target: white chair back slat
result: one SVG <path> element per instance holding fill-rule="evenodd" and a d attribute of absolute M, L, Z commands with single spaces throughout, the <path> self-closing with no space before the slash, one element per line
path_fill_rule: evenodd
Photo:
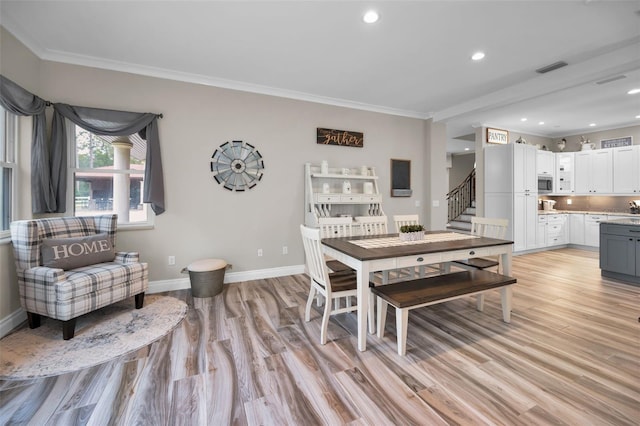
<path fill-rule="evenodd" d="M 415 214 L 410 215 L 393 215 L 393 219 L 395 226 L 395 232 L 400 233 L 401 226 L 412 225 L 419 225 L 419 215 Z"/>
<path fill-rule="evenodd" d="M 471 234 L 474 235 L 492 238 L 504 239 L 508 226 L 508 219 L 496 218 L 472 217 L 470 222 L 472 223 Z"/>
<path fill-rule="evenodd" d="M 332 217 L 324 218 L 318 218 L 318 220 L 320 230 L 321 238 L 327 238 L 350 237 L 353 235 L 352 227 L 353 221 L 351 217 Z"/>
<path fill-rule="evenodd" d="M 362 235 L 375 235 L 386 234 L 388 233 L 387 222 L 387 216 L 360 216 L 355 220 L 360 226 Z"/>

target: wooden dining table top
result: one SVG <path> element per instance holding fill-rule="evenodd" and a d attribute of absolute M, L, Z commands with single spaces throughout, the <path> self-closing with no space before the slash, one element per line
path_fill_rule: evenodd
<path fill-rule="evenodd" d="M 358 260 L 363 261 L 382 259 L 392 257 L 399 257 L 450 251 L 463 250 L 470 250 L 484 247 L 513 244 L 513 241 L 484 237 L 468 238 L 453 240 L 431 242 L 427 240 L 405 244 L 381 247 L 362 247 L 352 242 L 352 241 L 380 239 L 398 237 L 398 234 L 383 234 L 381 235 L 372 235 L 351 237 L 329 238 L 322 239 L 322 244 L 334 249 Z M 431 235 L 447 233 L 452 234 L 469 235 L 448 231 L 425 231 L 425 239 Z"/>

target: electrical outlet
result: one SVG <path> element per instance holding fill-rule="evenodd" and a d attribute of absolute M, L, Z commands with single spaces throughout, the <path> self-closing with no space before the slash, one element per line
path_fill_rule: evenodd
<path fill-rule="evenodd" d="M 282 253 L 283 255 L 287 255 L 288 253 L 288 248 L 287 246 L 283 246 L 282 249 Z"/>
<path fill-rule="evenodd" d="M 257 251 L 257 255 L 258 257 L 262 257 L 263 255 L 263 251 L 262 249 L 258 249 Z"/>
<path fill-rule="evenodd" d="M 176 256 L 168 256 L 168 265 L 173 266 L 171 265 L 175 265 L 176 262 L 175 257 Z"/>

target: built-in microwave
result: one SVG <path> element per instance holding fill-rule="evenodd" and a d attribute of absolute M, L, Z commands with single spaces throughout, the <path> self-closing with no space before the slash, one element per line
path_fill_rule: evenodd
<path fill-rule="evenodd" d="M 548 175 L 538 175 L 538 193 L 552 193 L 553 191 L 553 177 Z"/>

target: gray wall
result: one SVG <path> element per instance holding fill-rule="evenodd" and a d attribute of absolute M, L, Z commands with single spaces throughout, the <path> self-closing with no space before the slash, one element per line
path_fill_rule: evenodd
<path fill-rule="evenodd" d="M 473 169 L 475 164 L 475 153 L 472 152 L 467 154 L 462 154 L 452 155 L 451 160 L 451 168 L 449 174 L 449 191 L 455 188 L 462 183 Z"/>
<path fill-rule="evenodd" d="M 303 164 L 327 159 L 332 166 L 375 166 L 380 177 L 379 184 L 386 215 L 414 213 L 427 216 L 423 208 L 431 203 L 420 199 L 426 193 L 423 186 L 425 147 L 425 121 L 269 96 L 39 60 L 9 34 L 2 30 L 2 74 L 48 100 L 78 105 L 165 114 L 159 124 L 166 188 L 166 212 L 155 218 L 154 229 L 119 231 L 118 249 L 140 251 L 142 260 L 150 264 L 150 281 L 185 279 L 180 269 L 198 258 L 220 257 L 233 264 L 233 272 L 251 271 L 300 265 L 304 263 L 298 227 L 303 221 L 304 197 Z M 256 146 L 265 159 L 265 172 L 262 181 L 253 189 L 244 193 L 233 193 L 224 189 L 214 181 L 209 170 L 210 158 L 217 146 L 229 140 L 244 140 Z M 19 308 L 10 244 L 0 245 L 1 292 L 0 320 Z M 410 198 L 390 198 L 390 158 L 412 158 L 411 177 L 414 196 Z M 316 144 L 316 126 L 364 132 L 364 148 L 349 148 Z M 30 140 L 23 140 L 20 147 L 22 159 L 28 159 Z M 445 157 L 441 162 L 433 160 L 431 165 L 442 169 L 434 174 L 445 174 Z M 31 218 L 30 204 L 21 208 L 20 218 Z M 20 193 L 28 200 L 29 184 L 22 181 Z M 444 153 L 445 138 L 429 140 L 432 145 L 441 144 Z M 167 266 L 168 255 L 176 256 L 176 266 Z M 282 245 L 289 246 L 289 255 L 282 255 Z M 263 248 L 264 257 L 257 257 L 257 248 Z M 416 201 L 421 201 L 421 209 L 415 206 Z M 28 162 L 23 171 L 28 176 Z"/>

